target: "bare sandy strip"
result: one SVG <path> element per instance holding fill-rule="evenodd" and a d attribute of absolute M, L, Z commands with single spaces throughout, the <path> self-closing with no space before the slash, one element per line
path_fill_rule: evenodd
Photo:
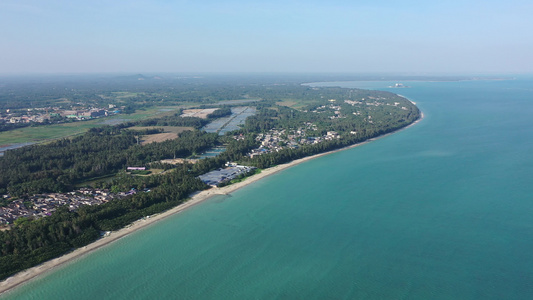
<path fill-rule="evenodd" d="M 145 136 L 141 141 L 141 145 L 144 145 L 155 142 L 162 142 L 164 141 L 178 138 L 178 134 L 177 133 L 169 132 L 165 132 L 163 133 L 153 134 Z"/>
<path fill-rule="evenodd" d="M 180 212 L 205 200 L 210 198 L 215 195 L 226 195 L 254 182 L 288 168 L 315 158 L 362 145 L 374 140 L 387 136 L 398 131 L 397 131 L 357 144 L 343 148 L 307 157 L 284 164 L 263 170 L 261 173 L 248 177 L 244 181 L 220 188 L 214 188 L 194 193 L 188 201 L 162 213 L 138 220 L 122 229 L 112 232 L 108 235 L 84 247 L 75 250 L 58 258 L 53 259 L 42 264 L 20 272 L 8 278 L 0 283 L 0 294 L 1 294 L 30 280 L 46 273 L 59 266 L 63 265 L 111 243 L 129 234 L 145 227 L 165 218 Z M 424 116 L 421 112 L 421 117 L 412 124 L 399 130 L 408 128 L 421 121 Z"/>
<path fill-rule="evenodd" d="M 219 108 L 215 108 L 213 109 L 187 109 L 182 111 L 182 115 L 180 116 L 187 117 L 196 117 L 204 119 L 206 119 L 208 115 L 212 113 L 218 109 Z"/>

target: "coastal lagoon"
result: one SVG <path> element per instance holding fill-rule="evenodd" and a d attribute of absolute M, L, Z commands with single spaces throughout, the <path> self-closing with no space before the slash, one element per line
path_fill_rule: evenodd
<path fill-rule="evenodd" d="M 210 158 L 215 157 L 220 154 L 224 152 L 227 149 L 224 147 L 219 147 L 221 146 L 217 147 L 211 148 L 202 153 L 198 155 L 198 158 L 202 159 L 205 158 Z"/>
<path fill-rule="evenodd" d="M 311 160 L 249 185 L 227 196 L 218 196 L 137 232 L 24 285 L 0 298 L 5 299 L 351 299 L 531 299 L 533 289 L 533 148 L 533 77 L 520 77 L 513 80 L 442 82 L 402 82 L 412 88 L 388 89 L 396 82 L 346 82 L 333 85 L 388 90 L 409 97 L 424 112 L 425 118 L 414 126 L 364 145 Z"/>
<path fill-rule="evenodd" d="M 23 143 L 8 145 L 0 146 L 0 156 L 3 156 L 5 152 L 6 151 L 15 149 L 30 145 L 34 144 L 30 142 L 28 143 Z"/>

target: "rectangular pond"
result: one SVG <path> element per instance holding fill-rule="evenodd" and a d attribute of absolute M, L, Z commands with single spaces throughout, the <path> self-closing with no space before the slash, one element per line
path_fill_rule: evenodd
<path fill-rule="evenodd" d="M 208 132 L 218 132 L 220 136 L 227 132 L 239 129 L 239 125 L 244 124 L 246 118 L 255 114 L 257 109 L 254 107 L 236 107 L 231 109 L 232 113 L 229 117 L 220 118 L 208 124 L 202 129 Z"/>

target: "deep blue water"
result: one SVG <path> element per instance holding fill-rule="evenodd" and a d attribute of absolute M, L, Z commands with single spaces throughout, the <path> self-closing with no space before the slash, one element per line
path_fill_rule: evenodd
<path fill-rule="evenodd" d="M 532 299 L 533 289 L 533 77 L 521 77 L 507 81 L 403 82 L 412 88 L 388 89 L 394 82 L 342 82 L 343 86 L 382 89 L 399 93 L 416 102 L 426 116 L 419 124 L 365 145 L 312 160 L 250 185 L 226 197 L 216 197 L 173 217 L 169 218 L 27 284 L 6 296 L 11 299 L 352 299 Z"/>

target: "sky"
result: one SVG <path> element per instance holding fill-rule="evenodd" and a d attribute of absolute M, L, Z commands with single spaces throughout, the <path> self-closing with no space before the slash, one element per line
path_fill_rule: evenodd
<path fill-rule="evenodd" d="M 312 72 L 437 74 L 442 73 L 533 73 L 533 0 L 484 1 L 454 0 L 439 1 L 345 0 L 272 1 L 240 0 L 175 0 L 96 0 L 86 1 L 46 0 L 1 0 L 0 5 L 0 74 L 51 73 L 84 73 L 117 72 L 121 73 L 164 72 Z"/>

